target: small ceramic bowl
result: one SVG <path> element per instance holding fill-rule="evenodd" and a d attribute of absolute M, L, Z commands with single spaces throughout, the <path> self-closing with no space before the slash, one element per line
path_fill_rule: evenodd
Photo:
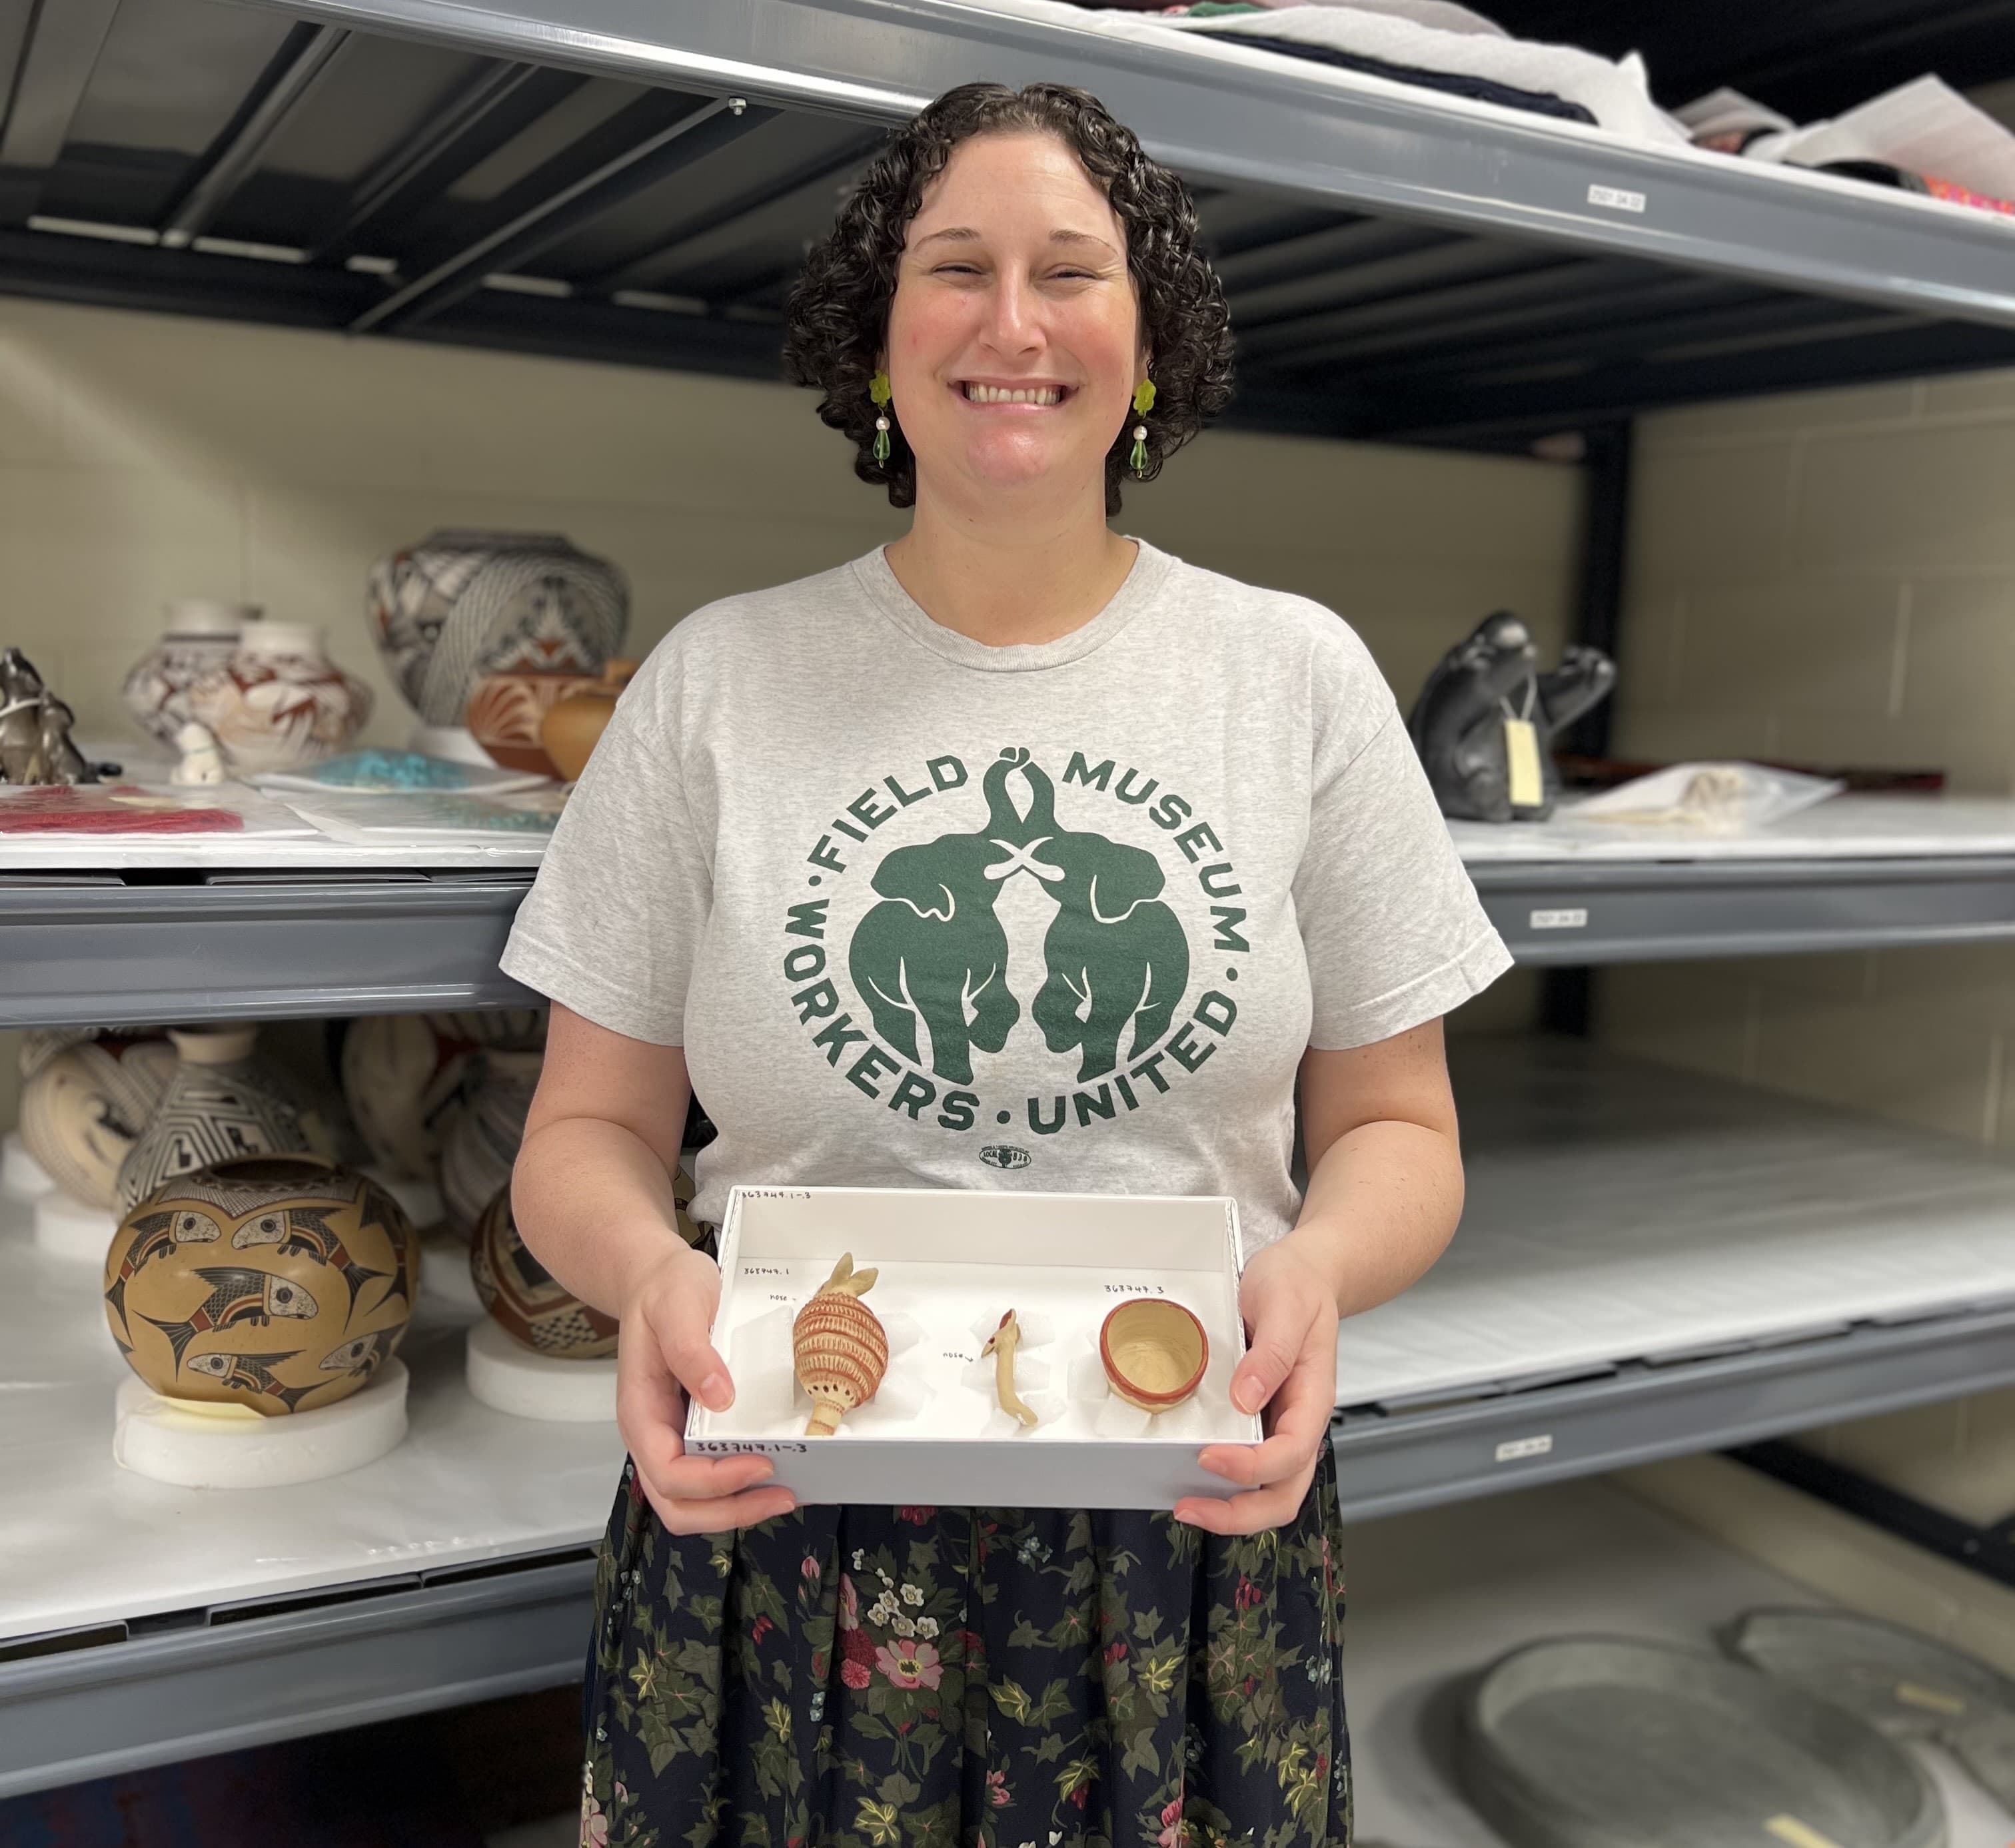
<path fill-rule="evenodd" d="M 1129 1403 L 1151 1414 L 1170 1409 L 1191 1397 L 1203 1378 L 1209 1361 L 1209 1343 L 1201 1323 L 1189 1309 L 1164 1297 L 1143 1297 L 1126 1301 L 1110 1312 L 1101 1326 L 1099 1346 L 1101 1362 L 1113 1391 Z"/>

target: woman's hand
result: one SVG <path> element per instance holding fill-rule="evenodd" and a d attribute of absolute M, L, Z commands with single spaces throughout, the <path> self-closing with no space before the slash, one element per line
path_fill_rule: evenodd
<path fill-rule="evenodd" d="M 712 1258 L 681 1243 L 643 1272 L 623 1305 L 618 1355 L 617 1421 L 645 1495 L 669 1532 L 677 1534 L 715 1534 L 751 1525 L 790 1511 L 796 1504 L 790 1491 L 764 1486 L 774 1469 L 768 1459 L 753 1455 L 717 1458 L 686 1455 L 681 1439 L 689 1394 L 717 1412 L 731 1405 L 735 1393 L 726 1365 L 710 1342 L 710 1327 L 720 1299 L 720 1273 Z"/>
<path fill-rule="evenodd" d="M 1242 1490 L 1226 1498 L 1192 1496 L 1180 1501 L 1173 1511 L 1176 1518 L 1219 1534 L 1243 1534 L 1279 1527 L 1293 1518 L 1307 1492 L 1334 1408 L 1338 1317 L 1333 1283 L 1294 1249 L 1292 1234 L 1257 1254 L 1245 1267 L 1240 1290 L 1240 1309 L 1248 1331 L 1248 1351 L 1234 1374 L 1230 1390 L 1234 1404 L 1248 1412 L 1265 1408 L 1266 1440 L 1256 1446 L 1218 1444 L 1202 1450 L 1200 1462 Z"/>

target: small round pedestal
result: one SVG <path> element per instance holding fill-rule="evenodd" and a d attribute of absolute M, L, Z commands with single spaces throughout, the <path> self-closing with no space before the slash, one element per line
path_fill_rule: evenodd
<path fill-rule="evenodd" d="M 9 1131 L 0 1138 L 0 1190 L 17 1198 L 34 1200 L 54 1192 L 56 1184 L 30 1152 L 18 1131 Z"/>
<path fill-rule="evenodd" d="M 616 1416 L 616 1362 L 613 1357 L 593 1360 L 566 1360 L 539 1355 L 520 1345 L 487 1315 L 469 1329 L 465 1372 L 471 1393 L 483 1403 L 512 1416 L 549 1421 L 578 1423 L 612 1422 Z"/>
<path fill-rule="evenodd" d="M 332 1477 L 372 1462 L 395 1448 L 406 1433 L 408 1374 L 402 1363 L 393 1358 L 366 1387 L 334 1405 L 268 1419 L 246 1407 L 167 1400 L 135 1377 L 119 1387 L 113 1446 L 115 1462 L 138 1474 L 179 1486 L 203 1488 L 276 1487 Z"/>
<path fill-rule="evenodd" d="M 34 1202 L 34 1241 L 37 1249 L 47 1255 L 78 1265 L 90 1264 L 102 1268 L 120 1222 L 110 1211 L 87 1204 L 59 1191 L 45 1194 Z"/>
<path fill-rule="evenodd" d="M 481 1316 L 484 1312 L 471 1274 L 469 1242 L 451 1230 L 443 1229 L 422 1239 L 421 1296 L 458 1315 Z"/>

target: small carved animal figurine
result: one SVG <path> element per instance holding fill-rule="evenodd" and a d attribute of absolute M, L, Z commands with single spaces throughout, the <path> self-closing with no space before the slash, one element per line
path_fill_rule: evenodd
<path fill-rule="evenodd" d="M 79 784 L 98 781 L 97 767 L 87 763 L 70 739 L 75 716 L 70 708 L 48 689 L 31 662 L 17 647 L 0 651 L 0 780 L 15 784 Z"/>
<path fill-rule="evenodd" d="M 833 1435 L 846 1412 L 872 1398 L 886 1372 L 889 1356 L 886 1335 L 878 1318 L 860 1299 L 872 1286 L 878 1273 L 874 1268 L 857 1272 L 850 1253 L 842 1254 L 828 1281 L 799 1312 L 792 1326 L 796 1376 L 815 1402 L 806 1436 Z"/>
<path fill-rule="evenodd" d="M 997 1398 L 1001 1409 L 1018 1419 L 1025 1427 L 1033 1427 L 1039 1421 L 1036 1414 L 1018 1396 L 1015 1380 L 1015 1358 L 1022 1335 L 1015 1311 L 1011 1308 L 1004 1314 L 993 1335 L 988 1339 L 982 1355 L 992 1354 L 996 1358 L 995 1385 Z"/>
<path fill-rule="evenodd" d="M 1501 611 L 1486 619 L 1466 640 L 1449 651 L 1431 673 L 1408 719 L 1409 731 L 1444 816 L 1494 822 L 1544 820 L 1551 812 L 1560 788 L 1549 747 L 1551 740 L 1609 694 L 1617 677 L 1614 663 L 1592 647 L 1570 646 L 1557 670 L 1542 673 L 1529 630 L 1516 615 Z M 1521 789 L 1512 742 L 1520 723 L 1532 727 L 1528 736 L 1537 755 L 1536 775 Z"/>
<path fill-rule="evenodd" d="M 218 784 L 228 780 L 222 756 L 215 737 L 206 727 L 192 719 L 182 724 L 175 734 L 175 743 L 181 755 L 169 780 L 174 785 L 192 787 Z"/>

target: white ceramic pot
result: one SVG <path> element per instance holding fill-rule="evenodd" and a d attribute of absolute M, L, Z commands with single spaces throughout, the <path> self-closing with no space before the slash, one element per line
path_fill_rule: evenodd
<path fill-rule="evenodd" d="M 242 631 L 261 615 L 258 605 L 193 598 L 170 600 L 164 606 L 166 626 L 161 637 L 129 671 L 122 690 L 123 702 L 141 729 L 163 745 L 174 746 L 179 728 L 191 720 L 185 696 L 189 686 L 224 663 L 237 649 Z"/>
<path fill-rule="evenodd" d="M 368 719 L 373 700 L 369 687 L 330 662 L 324 649 L 322 631 L 314 625 L 264 620 L 248 627 L 230 658 L 193 683 L 186 693 L 189 716 L 211 730 L 234 770 L 242 773 L 289 769 L 319 761 L 347 747 Z"/>

